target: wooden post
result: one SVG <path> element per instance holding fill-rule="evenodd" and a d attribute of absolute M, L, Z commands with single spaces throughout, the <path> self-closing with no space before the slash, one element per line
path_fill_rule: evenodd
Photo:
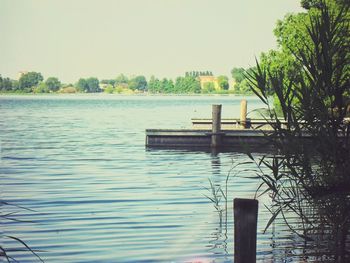
<path fill-rule="evenodd" d="M 242 128 L 246 128 L 246 124 L 247 110 L 247 102 L 244 98 L 241 102 L 241 106 L 240 119 L 240 123 Z"/>
<path fill-rule="evenodd" d="M 221 133 L 220 135 L 221 129 L 221 113 L 222 105 L 212 105 L 212 128 L 211 147 L 213 148 L 217 148 L 221 146 Z"/>
<path fill-rule="evenodd" d="M 245 199 L 236 198 L 234 201 L 234 263 L 256 263 L 256 251 L 257 229 L 258 205 L 258 201 L 254 199 Z"/>

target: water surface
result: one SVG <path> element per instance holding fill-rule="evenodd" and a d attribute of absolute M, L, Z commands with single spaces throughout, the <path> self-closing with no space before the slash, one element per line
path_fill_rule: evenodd
<path fill-rule="evenodd" d="M 47 262 L 190 262 L 198 258 L 212 262 L 233 262 L 233 237 L 232 202 L 228 202 L 228 212 L 220 224 L 219 214 L 206 196 L 210 196 L 209 179 L 217 186 L 224 186 L 225 179 L 233 163 L 248 161 L 247 155 L 237 152 L 214 154 L 179 150 L 145 150 L 145 128 L 191 128 L 190 118 L 206 118 L 211 116 L 211 104 L 223 104 L 222 118 L 238 117 L 241 97 L 225 96 L 115 96 L 99 95 L 5 96 L 0 96 L 1 158 L 1 199 L 35 211 L 31 211 L 12 206 L 2 206 L 3 214 L 17 212 L 11 217 L 25 222 L 2 220 L 2 234 L 20 238 L 33 248 L 40 251 L 39 255 Z M 282 250 L 275 248 L 276 243 L 288 242 L 295 237 L 287 231 L 282 223 L 273 225 L 273 231 L 263 234 L 263 230 L 270 216 L 263 205 L 268 200 L 260 198 L 260 206 L 258 230 L 258 261 L 268 261 L 296 251 L 286 245 Z M 239 175 L 229 181 L 229 200 L 238 197 L 253 198 L 260 182 L 243 177 L 251 175 L 245 169 L 250 167 L 243 165 L 233 171 Z M 36 258 L 31 253 L 23 251 L 10 253 L 20 262 L 35 262 Z M 21 244 L 2 237 L 3 246 L 10 249 L 23 248 Z M 248 96 L 248 111 L 262 107 L 258 99 Z"/>

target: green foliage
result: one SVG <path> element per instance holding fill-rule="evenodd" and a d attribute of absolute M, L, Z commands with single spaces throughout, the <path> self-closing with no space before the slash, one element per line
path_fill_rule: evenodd
<path fill-rule="evenodd" d="M 119 94 L 123 93 L 123 91 L 127 88 L 121 85 L 117 85 L 119 86 L 116 86 L 115 91 L 118 95 Z"/>
<path fill-rule="evenodd" d="M 298 49 L 302 49 L 306 48 L 304 45 L 305 41 L 310 42 L 310 36 L 309 36 L 306 28 L 310 21 L 307 19 L 308 13 L 299 13 L 297 14 L 290 14 L 286 16 L 283 20 L 279 20 L 275 29 L 274 28 L 274 33 L 277 38 L 277 42 L 282 51 L 289 54 L 294 53 L 298 51 Z"/>
<path fill-rule="evenodd" d="M 160 84 L 164 93 L 172 93 L 174 89 L 174 84 L 172 80 L 171 79 L 163 78 Z"/>
<path fill-rule="evenodd" d="M 174 93 L 200 93 L 201 91 L 201 87 L 199 82 L 198 79 L 192 76 L 188 76 L 186 77 L 178 77 L 175 82 L 174 89 Z"/>
<path fill-rule="evenodd" d="M 204 86 L 202 90 L 202 93 L 214 93 L 215 91 L 215 87 L 214 83 L 210 82 L 205 82 L 203 86 Z"/>
<path fill-rule="evenodd" d="M 111 85 L 109 84 L 104 90 L 105 93 L 111 94 L 115 92 L 115 88 Z"/>
<path fill-rule="evenodd" d="M 41 82 L 39 85 L 33 88 L 33 92 L 36 93 L 49 93 L 50 91 L 50 90 L 46 84 L 47 83 Z"/>
<path fill-rule="evenodd" d="M 308 13 L 303 13 L 288 15 L 281 21 L 278 21 L 277 26 L 274 32 L 277 38 L 279 49 L 270 51 L 261 55 L 260 60 L 260 64 L 261 68 L 269 69 L 270 75 L 276 75 L 283 71 L 284 82 L 293 81 L 294 83 L 309 82 L 308 75 L 303 69 L 303 64 L 301 59 L 296 56 L 296 54 L 304 54 L 305 56 L 309 56 L 313 53 L 314 49 L 320 47 L 314 46 L 315 40 L 309 31 L 315 25 L 310 17 L 320 17 L 325 7 L 327 7 L 331 16 L 335 19 L 334 13 L 341 12 L 345 20 L 349 21 L 349 2 L 344 1 L 326 0 L 328 1 L 318 0 L 307 0 L 302 2 L 302 6 L 308 9 Z M 339 30 L 338 34 L 346 41 L 350 42 L 349 33 L 346 26 Z M 281 106 L 276 99 L 274 105 L 277 110 L 281 110 Z M 324 33 L 326 34 L 332 34 L 335 28 L 329 28 L 330 31 Z M 299 98 L 293 98 L 293 103 L 299 103 Z M 344 70 L 349 72 L 349 66 Z M 273 91 L 269 91 L 270 95 Z M 335 21 L 328 21 L 331 23 Z M 334 41 L 332 38 L 330 41 Z M 334 59 L 337 60 L 336 56 Z"/>
<path fill-rule="evenodd" d="M 242 82 L 245 78 L 244 74 L 245 70 L 244 68 L 233 68 L 231 71 L 232 78 L 234 79 L 236 83 L 238 83 Z"/>
<path fill-rule="evenodd" d="M 88 92 L 101 92 L 101 89 L 99 87 L 99 81 L 98 79 L 94 77 L 91 77 L 86 80 L 88 89 Z"/>
<path fill-rule="evenodd" d="M 188 75 L 184 77 L 178 77 L 176 80 L 175 85 L 171 79 L 163 78 L 165 79 L 160 80 L 152 76 L 148 84 L 148 91 L 151 93 L 158 93 L 177 94 L 198 93 L 200 93 L 201 89 L 199 81 L 194 77 Z"/>
<path fill-rule="evenodd" d="M 57 79 L 59 78 L 53 77 L 49 77 L 45 82 L 46 85 L 49 91 L 55 92 L 59 90 L 61 86 L 61 82 Z"/>
<path fill-rule="evenodd" d="M 19 80 L 19 89 L 22 91 L 27 92 L 31 92 L 35 86 L 37 86 L 42 80 L 43 82 L 43 75 L 42 77 L 41 73 L 35 72 L 29 72 L 27 73 L 22 75 Z"/>
<path fill-rule="evenodd" d="M 12 86 L 12 90 L 15 91 L 15 92 L 20 90 L 19 83 L 19 81 L 17 80 L 11 80 Z"/>
<path fill-rule="evenodd" d="M 115 79 L 105 79 L 100 82 L 97 78 L 92 77 L 88 78 L 81 78 L 75 83 L 74 87 L 70 87 L 69 89 L 65 89 L 61 82 L 55 77 L 49 77 L 42 85 L 41 83 L 43 78 L 40 73 L 31 72 L 26 74 L 21 77 L 20 81 L 14 81 L 0 76 L 0 91 L 5 92 L 25 92 L 44 93 L 48 92 L 73 93 L 77 92 L 84 93 L 92 93 L 104 91 L 105 93 L 128 93 L 128 94 L 140 91 L 147 91 L 151 93 L 174 94 L 214 93 L 221 94 L 228 94 L 233 92 L 228 90 L 229 86 L 228 79 L 226 76 L 219 76 L 218 80 L 221 90 L 216 90 L 214 84 L 215 83 L 205 84 L 206 87 L 202 90 L 198 76 L 213 76 L 212 72 L 208 71 L 193 71 L 191 72 L 186 72 L 185 77 L 180 76 L 174 81 L 168 78 L 158 79 L 152 76 L 148 82 L 144 76 L 140 75 L 129 78 L 123 74 L 118 75 Z M 99 87 L 100 83 L 104 86 L 104 90 Z M 72 85 L 64 85 L 66 87 Z"/>
<path fill-rule="evenodd" d="M 8 78 L 2 78 L 1 74 L 0 76 L 0 91 L 8 92 L 9 91 L 13 90 L 13 86 L 12 81 Z"/>
<path fill-rule="evenodd" d="M 243 79 L 240 83 L 235 83 L 234 90 L 235 93 L 238 94 L 254 94 L 251 91 L 248 80 L 247 79 Z"/>
<path fill-rule="evenodd" d="M 101 92 L 101 90 L 99 87 L 99 81 L 97 78 L 91 77 L 90 78 L 84 79 L 85 78 L 80 78 L 76 84 L 76 87 L 79 92 L 92 93 Z"/>
<path fill-rule="evenodd" d="M 273 200 L 274 212 L 271 223 L 278 214 L 293 211 L 302 220 L 303 228 L 292 229 L 301 236 L 307 238 L 308 230 L 314 230 L 313 221 L 324 222 L 328 226 L 333 226 L 341 232 L 346 234 L 349 230 L 350 222 L 350 201 L 349 197 L 350 189 L 350 126 L 344 120 L 347 108 L 346 102 L 349 98 L 349 75 L 350 55 L 349 36 L 350 32 L 349 21 L 349 8 L 335 8 L 333 0 L 332 4 L 320 0 L 321 6 L 311 7 L 307 14 L 303 14 L 304 22 L 293 29 L 288 24 L 279 32 L 281 49 L 269 63 L 257 64 L 257 69 L 247 74 L 252 90 L 266 105 L 269 109 L 267 120 L 273 129 L 266 137 L 269 144 L 275 148 L 278 154 L 271 156 L 266 155 L 257 163 L 258 167 L 262 165 L 269 169 L 270 173 L 260 170 L 259 175 L 262 180 L 261 186 L 266 188 Z M 283 125 L 277 115 L 276 110 L 269 108 L 269 94 L 272 91 L 287 124 Z M 340 255 L 336 262 L 347 262 L 344 256 L 344 246 L 337 243 L 335 247 L 339 246 Z M 297 38 L 292 42 L 294 29 L 306 32 L 301 39 Z M 306 210 L 312 205 L 316 209 L 318 214 L 308 215 Z M 338 234 L 335 234 L 336 242 L 342 242 Z M 293 63 L 286 63 L 283 56 L 291 56 L 287 59 Z M 289 23 L 294 24 L 296 20 L 288 18 Z M 301 139 L 305 134 L 309 135 L 308 139 Z M 325 214 L 325 210 L 332 214 Z"/>
<path fill-rule="evenodd" d="M 221 75 L 217 77 L 218 81 L 218 84 L 220 88 L 224 90 L 228 90 L 229 88 L 229 86 L 228 77 Z"/>
<path fill-rule="evenodd" d="M 114 86 L 122 85 L 123 86 L 128 85 L 129 79 L 128 81 L 128 77 L 123 74 L 119 74 L 115 80 L 115 82 Z"/>
<path fill-rule="evenodd" d="M 82 78 L 81 77 L 75 85 L 75 86 L 77 90 L 77 91 L 82 92 L 87 92 L 88 88 L 87 82 L 86 79 Z"/>
<path fill-rule="evenodd" d="M 160 93 L 162 89 L 162 86 L 159 80 L 160 79 L 155 78 L 155 76 L 151 76 L 151 77 L 148 84 L 148 91 L 151 93 Z"/>
<path fill-rule="evenodd" d="M 116 80 L 114 79 L 103 79 L 105 80 L 101 80 L 100 83 L 103 84 L 111 85 L 111 86 L 115 87 Z"/>
<path fill-rule="evenodd" d="M 231 70 L 231 74 L 235 82 L 234 83 L 233 92 L 237 94 L 252 94 L 247 80 L 245 75 L 246 75 L 247 72 L 252 72 L 255 68 L 256 67 L 251 67 L 246 70 L 243 68 L 234 68 Z"/>
<path fill-rule="evenodd" d="M 136 90 L 145 91 L 147 88 L 147 81 L 145 77 L 140 75 L 141 76 L 137 76 L 130 79 L 128 83 L 128 87 L 132 90 Z"/>
<path fill-rule="evenodd" d="M 265 77 L 268 82 L 271 76 L 280 75 L 285 83 L 291 80 L 299 82 L 306 77 L 301 74 L 303 65 L 294 55 L 302 50 L 307 53 L 307 48 L 312 42 L 308 33 L 307 25 L 310 24 L 307 13 L 300 13 L 298 14 L 289 14 L 282 20 L 278 20 L 274 33 L 277 38 L 279 50 L 272 50 L 262 53 L 260 57 L 260 62 L 259 64 L 262 70 L 267 70 L 268 68 L 269 74 Z M 281 107 L 276 95 L 273 90 L 266 90 L 267 95 L 273 95 L 275 99 L 273 103 L 277 113 L 281 113 Z M 297 103 L 297 98 L 293 98 L 293 102 Z"/>
<path fill-rule="evenodd" d="M 260 60 L 260 64 L 262 68 L 268 68 L 271 76 L 283 72 L 283 74 L 285 81 L 292 80 L 299 81 L 306 76 L 304 76 L 299 73 L 302 72 L 302 64 L 299 60 L 295 58 L 294 54 L 302 50 L 305 52 L 310 52 L 306 50 L 312 42 L 308 33 L 307 28 L 309 21 L 307 18 L 308 14 L 304 13 L 298 13 L 300 14 L 287 15 L 282 21 L 278 21 L 277 26 L 274 31 L 279 46 L 279 50 L 272 50 L 266 53 L 262 53 Z M 278 103 L 273 105 L 279 110 L 280 106 Z M 269 94 L 272 94 L 272 91 L 268 91 Z"/>

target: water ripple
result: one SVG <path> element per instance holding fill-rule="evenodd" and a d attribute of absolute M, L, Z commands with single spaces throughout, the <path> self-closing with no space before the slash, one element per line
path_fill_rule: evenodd
<path fill-rule="evenodd" d="M 244 162 L 248 157 L 239 153 L 225 153 L 215 156 L 208 153 L 177 150 L 145 150 L 144 144 L 145 128 L 169 128 L 190 127 L 190 118 L 195 117 L 209 117 L 212 103 L 223 103 L 223 117 L 236 117 L 238 113 L 241 98 L 227 97 L 151 97 L 95 96 L 0 96 L 1 106 L 0 122 L 2 199 L 11 203 L 35 210 L 28 211 L 16 206 L 2 206 L 2 213 L 14 213 L 13 217 L 24 222 L 6 220 L 3 224 L 4 234 L 21 238 L 34 249 L 44 251 L 38 254 L 47 262 L 190 262 L 199 258 L 217 262 L 232 262 L 233 236 L 232 202 L 228 202 L 227 220 L 220 223 L 219 215 L 205 195 L 208 195 L 209 179 L 217 186 L 223 186 L 232 162 Z M 270 260 L 274 255 L 271 246 L 276 233 L 261 234 L 270 215 L 262 205 L 259 215 L 258 260 Z M 229 188 L 229 201 L 236 197 L 253 197 L 259 183 L 245 178 L 245 166 L 238 171 L 243 176 L 232 179 Z M 30 252 L 19 251 L 9 253 L 20 262 L 35 262 L 35 258 Z M 2 242 L 8 249 L 24 249 L 18 242 L 7 239 Z M 275 242 L 286 242 L 286 247 L 291 238 L 286 232 Z M 261 107 L 257 99 L 249 99 L 250 109 Z M 276 225 L 276 230 L 282 234 L 283 226 Z"/>

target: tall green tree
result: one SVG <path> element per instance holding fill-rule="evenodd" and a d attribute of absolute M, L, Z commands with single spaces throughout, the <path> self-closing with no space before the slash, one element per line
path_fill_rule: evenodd
<path fill-rule="evenodd" d="M 161 90 L 165 93 L 173 93 L 174 91 L 174 84 L 172 80 L 171 79 L 163 78 L 161 82 Z"/>
<path fill-rule="evenodd" d="M 86 79 L 87 86 L 88 88 L 88 92 L 93 93 L 97 92 L 101 92 L 101 90 L 99 86 L 99 81 L 98 79 L 94 77 L 89 77 L 91 78 Z"/>
<path fill-rule="evenodd" d="M 198 81 L 197 77 L 192 76 L 189 76 L 185 77 L 180 77 L 176 78 L 175 84 L 174 87 L 174 92 L 177 93 L 199 93 L 201 92 L 201 88 L 199 80 Z"/>
<path fill-rule="evenodd" d="M 13 90 L 13 88 L 12 81 L 8 78 L 3 78 L 0 74 L 0 91 L 9 91 Z"/>
<path fill-rule="evenodd" d="M 130 89 L 132 90 L 136 90 L 145 91 L 147 88 L 147 81 L 145 77 L 140 75 L 135 77 L 134 77 L 129 80 L 128 84 Z"/>
<path fill-rule="evenodd" d="M 91 77 L 86 79 L 82 78 L 79 79 L 75 86 L 79 92 L 92 93 L 100 92 L 102 91 L 99 86 L 99 81 L 98 79 L 94 77 Z"/>
<path fill-rule="evenodd" d="M 120 74 L 116 77 L 115 82 L 115 86 L 121 85 L 124 86 L 122 85 L 127 85 L 129 81 L 128 77 L 123 74 Z"/>
<path fill-rule="evenodd" d="M 232 79 L 233 77 L 234 81 L 234 92 L 238 94 L 250 94 L 252 93 L 250 90 L 247 79 L 246 80 L 245 72 L 252 72 L 255 68 L 256 67 L 251 67 L 247 69 L 241 68 L 243 67 L 237 68 L 236 67 L 231 70 Z"/>
<path fill-rule="evenodd" d="M 275 75 L 283 72 L 284 81 L 295 80 L 295 82 L 308 81 L 308 76 L 305 74 L 299 74 L 304 72 L 302 61 L 296 58 L 295 54 L 302 53 L 309 57 L 313 51 L 310 47 L 314 44 L 314 40 L 310 35 L 309 31 L 312 25 L 312 22 L 309 18 L 309 16 L 320 17 L 321 11 L 326 5 L 332 15 L 337 12 L 341 12 L 345 19 L 349 21 L 349 12 L 345 10 L 349 8 L 349 2 L 340 0 L 304 0 L 301 5 L 309 11 L 307 13 L 289 14 L 282 20 L 278 21 L 274 33 L 277 39 L 278 49 L 263 53 L 260 58 L 260 66 L 263 70 L 268 68 L 270 73 L 267 77 L 268 80 L 271 75 Z M 339 31 L 339 34 L 350 43 L 349 34 L 346 27 Z M 274 94 L 275 100 L 274 107 L 281 113 L 281 106 L 278 102 L 277 94 Z M 294 98 L 294 103 L 298 103 L 298 99 Z M 331 35 L 332 31 L 326 33 Z"/>
<path fill-rule="evenodd" d="M 42 80 L 43 82 L 43 76 L 38 72 L 29 72 L 27 73 L 22 75 L 19 80 L 19 88 L 23 91 L 27 92 L 31 92 L 35 86 L 37 86 Z"/>
<path fill-rule="evenodd" d="M 37 86 L 33 88 L 33 93 L 49 93 L 50 91 L 45 82 L 41 82 L 41 83 L 37 85 Z"/>
<path fill-rule="evenodd" d="M 61 86 L 61 82 L 57 79 L 59 78 L 53 77 L 49 77 L 45 82 L 46 85 L 49 91 L 55 92 L 59 90 Z"/>
<path fill-rule="evenodd" d="M 151 77 L 148 84 L 148 91 L 151 93 L 160 93 L 161 91 L 161 84 L 159 80 L 155 76 L 151 76 Z"/>
<path fill-rule="evenodd" d="M 86 79 L 82 78 L 81 77 L 75 85 L 78 91 L 81 92 L 88 92 L 88 88 L 89 90 L 88 85 Z"/>
<path fill-rule="evenodd" d="M 349 175 L 350 167 L 350 125 L 344 121 L 347 109 L 346 104 L 349 94 L 349 84 L 350 49 L 349 40 L 350 31 L 349 22 L 349 6 L 341 4 L 336 1 L 318 1 L 318 5 L 313 5 L 304 16 L 304 24 L 298 24 L 300 34 L 304 34 L 303 39 L 296 38 L 294 43 L 292 35 L 285 33 L 294 30 L 288 23 L 279 33 L 282 52 L 290 52 L 291 60 L 296 62 L 291 64 L 277 63 L 276 67 L 266 64 L 262 67 L 258 62 L 256 71 L 248 73 L 250 84 L 253 91 L 266 105 L 269 109 L 269 113 L 266 118 L 273 129 L 265 138 L 277 150 L 275 155 L 264 156 L 257 164 L 266 166 L 270 173 L 266 171 L 257 174 L 263 179 L 261 187 L 266 187 L 273 199 L 273 215 L 269 224 L 280 214 L 285 218 L 284 214 L 292 212 L 297 214 L 301 221 L 302 228 L 298 226 L 294 227 L 287 221 L 288 225 L 292 227 L 294 232 L 305 238 L 311 237 L 315 238 L 316 230 L 320 223 L 328 227 L 330 239 L 328 247 L 333 250 L 328 253 L 334 253 L 334 262 L 347 262 L 350 256 L 345 244 L 350 228 L 350 179 Z M 282 114 L 286 124 L 282 125 L 274 109 L 269 108 L 269 91 L 273 91 L 281 108 Z M 297 20 L 286 18 L 293 23 Z M 305 133 L 310 136 L 303 140 Z M 309 215 L 309 211 L 316 212 Z"/>
<path fill-rule="evenodd" d="M 232 69 L 231 72 L 232 77 L 235 81 L 235 82 L 239 83 L 239 82 L 243 81 L 244 77 L 245 78 L 244 74 L 245 70 L 244 68 L 236 68 L 236 67 Z"/>
<path fill-rule="evenodd" d="M 228 77 L 223 75 L 221 75 L 217 77 L 218 81 L 218 84 L 220 88 L 224 90 L 228 90 L 229 88 L 229 86 Z"/>
<path fill-rule="evenodd" d="M 107 84 L 113 86 L 111 87 L 115 87 L 116 80 L 114 79 L 104 79 L 99 82 L 102 84 Z"/>
<path fill-rule="evenodd" d="M 213 82 L 207 82 L 203 84 L 205 85 L 204 86 L 202 90 L 202 93 L 211 93 L 215 92 L 215 86 Z"/>

